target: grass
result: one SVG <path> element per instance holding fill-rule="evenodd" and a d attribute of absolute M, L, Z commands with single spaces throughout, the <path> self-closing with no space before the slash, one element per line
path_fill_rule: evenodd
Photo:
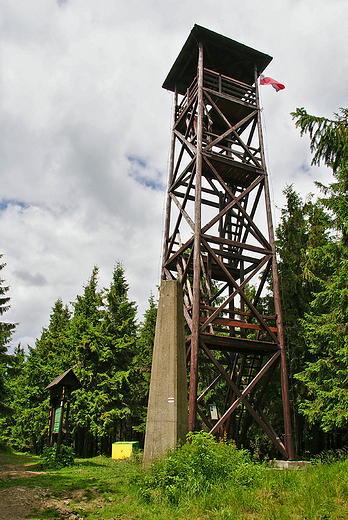
<path fill-rule="evenodd" d="M 78 459 L 73 467 L 44 472 L 35 476 L 15 479 L 11 478 L 0 481 L 0 489 L 16 486 L 32 488 L 43 488 L 48 491 L 47 496 L 56 504 L 68 499 L 71 509 L 81 517 L 88 520 L 134 520 L 172 520 L 289 520 L 298 519 L 315 520 L 348 519 L 348 461 L 340 461 L 327 464 L 320 463 L 301 470 L 274 471 L 261 465 L 256 468 L 255 478 L 246 482 L 240 481 L 219 480 L 196 493 L 185 489 L 174 503 L 160 488 L 152 487 L 153 493 L 144 495 L 144 487 L 149 486 L 149 477 L 142 477 L 140 457 L 123 461 L 116 461 L 101 456 L 91 459 Z M 14 454 L 1 454 L 3 464 L 39 464 L 40 458 Z M 40 520 L 49 518 L 60 519 L 55 505 L 49 504 L 44 510 L 37 509 L 34 518 Z"/>
<path fill-rule="evenodd" d="M 0 450 L 0 457 L 4 459 L 4 460 L 0 466 L 4 464 L 12 464 L 17 465 L 21 464 L 26 465 L 33 465 L 41 463 L 41 458 L 39 457 L 24 453 L 1 452 Z"/>

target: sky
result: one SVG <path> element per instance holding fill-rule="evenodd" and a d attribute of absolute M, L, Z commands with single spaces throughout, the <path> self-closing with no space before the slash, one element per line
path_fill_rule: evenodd
<path fill-rule="evenodd" d="M 304 106 L 309 113 L 329 117 L 341 107 L 348 107 L 348 57 L 347 48 L 348 2 L 341 0 L 232 0 L 216 3 L 206 0 L 29 0 L 2 0 L 0 10 L 0 252 L 7 265 L 0 273 L 10 287 L 11 309 L 4 315 L 3 320 L 18 323 L 12 342 L 12 348 L 19 343 L 32 346 L 48 324 L 52 306 L 59 297 L 69 305 L 83 290 L 95 265 L 99 266 L 99 287 L 110 286 L 115 262 L 122 262 L 130 288 L 129 297 L 138 304 L 138 319 L 142 319 L 151 292 L 156 296 L 159 282 L 173 102 L 172 94 L 160 88 L 195 23 L 273 56 L 265 74 L 283 83 L 287 88 L 278 93 L 268 85 L 260 88 L 266 157 L 271 189 L 273 218 L 277 225 L 284 202 L 283 189 L 290 183 L 304 197 L 314 191 L 314 180 L 328 184 L 333 177 L 326 167 L 312 167 L 308 136 L 301 138 L 289 113 Z"/>

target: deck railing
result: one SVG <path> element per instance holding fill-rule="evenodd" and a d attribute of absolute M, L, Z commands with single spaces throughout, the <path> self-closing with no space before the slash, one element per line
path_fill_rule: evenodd
<path fill-rule="evenodd" d="M 215 72 L 208 69 L 204 69 L 203 80 L 203 87 L 208 91 L 218 92 L 220 94 L 225 95 L 252 106 L 256 106 L 256 91 L 255 87 Z M 180 117 L 181 115 L 186 109 L 193 99 L 197 91 L 197 78 L 195 77 L 182 99 L 176 110 L 176 122 Z"/>
<path fill-rule="evenodd" d="M 255 87 L 236 80 L 215 72 L 208 69 L 204 69 L 203 84 L 204 88 L 239 99 L 245 103 L 256 106 L 256 92 Z"/>

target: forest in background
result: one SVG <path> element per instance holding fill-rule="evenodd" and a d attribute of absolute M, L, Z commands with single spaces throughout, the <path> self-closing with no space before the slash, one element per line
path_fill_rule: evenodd
<path fill-rule="evenodd" d="M 40 337 L 26 355 L 22 346 L 18 344 L 12 356 L 5 353 L 6 347 L 2 345 L 2 381 L 4 392 L 1 401 L 0 430 L 0 442 L 8 444 L 18 450 L 27 450 L 39 455 L 47 443 L 48 431 L 49 392 L 44 390 L 51 381 L 71 367 L 81 383 L 81 388 L 73 392 L 69 423 L 74 426 L 70 431 L 70 441 L 74 446 L 76 455 L 83 457 L 95 456 L 100 453 L 111 454 L 111 444 L 117 440 L 142 440 L 145 428 L 147 400 L 157 308 L 153 295 L 149 299 L 149 306 L 140 325 L 136 323 L 136 303 L 128 299 L 128 285 L 122 265 L 118 262 L 114 269 L 110 288 L 98 288 L 98 267 L 94 267 L 89 281 L 83 288 L 83 294 L 76 297 L 71 309 L 58 298 L 53 306 L 48 327 L 43 329 Z"/>
<path fill-rule="evenodd" d="M 9 445 L 16 449 L 40 453 L 47 441 L 49 396 L 44 389 L 53 379 L 71 367 L 83 386 L 75 391 L 71 409 L 71 441 L 78 456 L 87 457 L 101 453 L 110 454 L 114 440 L 143 440 L 157 307 L 154 296 L 150 296 L 148 309 L 140 326 L 136 321 L 136 303 L 128 300 L 128 286 L 123 265 L 116 263 L 109 288 L 98 289 L 98 268 L 94 267 L 89 280 L 70 308 L 58 299 L 53 306 L 48 327 L 43 329 L 40 337 L 25 356 L 23 346 L 18 345 L 11 356 L 7 350 L 15 324 L 0 322 L 0 443 Z M 298 458 L 307 458 L 326 449 L 338 449 L 348 445 L 348 238 L 348 109 L 343 109 L 331 120 L 310 115 L 302 108 L 291 114 L 302 134 L 309 133 L 313 164 L 325 163 L 332 171 L 334 180 L 327 186 L 316 183 L 321 193 L 317 200 L 309 194 L 304 201 L 292 185 L 285 188 L 286 202 L 276 234 L 280 286 L 289 369 L 292 418 L 296 454 Z M 279 380 L 276 376 L 265 397 L 270 409 L 272 424 L 281 421 L 281 398 Z M 250 428 L 247 446 L 261 457 L 274 455 L 268 441 L 258 429 Z M 2 278 L 0 284 L 0 315 L 4 315 L 9 305 L 8 288 Z M 271 311 L 274 301 L 267 295 L 260 303 Z"/>

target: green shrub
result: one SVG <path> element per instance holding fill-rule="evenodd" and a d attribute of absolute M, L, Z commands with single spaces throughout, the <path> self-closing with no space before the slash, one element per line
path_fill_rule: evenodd
<path fill-rule="evenodd" d="M 327 464 L 331 464 L 340 461 L 344 461 L 348 459 L 348 447 L 344 447 L 340 449 L 331 449 L 325 450 L 321 452 L 317 455 L 313 457 L 311 462 L 314 464 L 323 463 Z"/>
<path fill-rule="evenodd" d="M 12 453 L 13 450 L 12 449 L 10 445 L 5 441 L 0 440 L 0 452 L 7 453 Z"/>
<path fill-rule="evenodd" d="M 252 486 L 261 475 L 263 468 L 261 464 L 251 461 L 249 453 L 245 450 L 238 450 L 234 443 L 224 442 L 216 442 L 215 438 L 209 434 L 202 432 L 197 433 L 189 433 L 185 444 L 167 452 L 165 458 L 157 460 L 153 463 L 149 471 L 143 475 L 141 485 L 142 497 L 148 501 L 158 498 L 163 498 L 177 504 L 184 495 L 198 495 L 211 492 L 213 486 L 217 485 L 236 484 L 242 486 Z"/>
<path fill-rule="evenodd" d="M 43 462 L 44 466 L 50 469 L 60 469 L 64 467 L 71 466 L 74 464 L 74 455 L 73 448 L 69 446 L 62 444 L 60 447 L 59 453 L 57 456 L 57 445 L 55 444 L 51 447 L 44 447 L 43 454 Z"/>

